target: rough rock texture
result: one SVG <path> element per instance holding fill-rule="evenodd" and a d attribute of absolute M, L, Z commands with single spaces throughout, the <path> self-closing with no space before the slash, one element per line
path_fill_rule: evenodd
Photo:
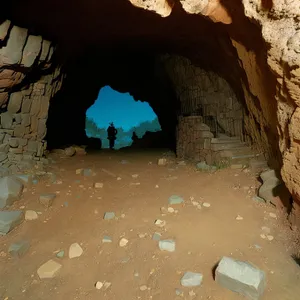
<path fill-rule="evenodd" d="M 0 208 L 3 208 L 12 204 L 17 200 L 19 200 L 23 190 L 23 185 L 18 179 L 11 176 L 9 177 L 0 178 Z"/>
<path fill-rule="evenodd" d="M 28 30 L 12 25 L 10 21 L 4 21 L 0 27 L 0 35 L 7 40 L 6 46 L 0 47 L 0 102 L 1 110 L 0 117 L 1 121 L 0 130 L 1 139 L 0 144 L 0 164 L 7 168 L 15 164 L 21 169 L 28 166 L 27 161 L 32 161 L 39 162 L 43 156 L 46 148 L 45 136 L 46 134 L 46 123 L 49 105 L 50 100 L 61 87 L 62 79 L 59 68 L 53 68 L 49 59 L 50 51 L 50 42 L 43 40 L 41 36 L 36 36 L 28 34 Z M 7 30 L 11 27 L 10 31 Z"/>
<path fill-rule="evenodd" d="M 15 228 L 17 226 L 23 222 L 24 218 L 24 213 L 21 211 L 0 211 L 0 235 L 5 235 Z"/>

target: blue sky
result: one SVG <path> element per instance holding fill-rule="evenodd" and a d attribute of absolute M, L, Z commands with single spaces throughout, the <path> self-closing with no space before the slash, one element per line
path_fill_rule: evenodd
<path fill-rule="evenodd" d="M 114 122 L 116 127 L 121 127 L 125 130 L 128 130 L 134 126 L 136 126 L 140 123 L 146 121 L 151 121 L 156 118 L 156 115 L 150 106 L 147 102 L 136 101 L 127 93 L 118 93 L 108 86 L 101 89 L 95 102 L 86 112 L 86 116 L 93 119 L 99 127 L 107 128 L 110 122 Z"/>

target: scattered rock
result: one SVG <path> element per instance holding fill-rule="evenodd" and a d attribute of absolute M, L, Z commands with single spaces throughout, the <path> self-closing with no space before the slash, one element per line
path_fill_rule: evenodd
<path fill-rule="evenodd" d="M 74 258 L 79 257 L 83 254 L 83 250 L 79 244 L 78 243 L 74 243 L 70 246 L 69 251 L 69 257 L 70 259 Z"/>
<path fill-rule="evenodd" d="M 236 220 L 241 221 L 239 220 L 243 220 L 243 217 L 239 215 L 236 217 Z"/>
<path fill-rule="evenodd" d="M 139 238 L 145 238 L 147 235 L 147 233 L 142 233 L 138 234 Z"/>
<path fill-rule="evenodd" d="M 272 219 L 273 218 L 277 219 L 277 215 L 274 213 L 269 213 L 269 215 Z"/>
<path fill-rule="evenodd" d="M 41 204 L 47 208 L 51 207 L 55 198 L 56 198 L 56 194 L 54 193 L 45 194 L 47 193 L 43 194 L 41 194 L 39 200 L 40 204 Z"/>
<path fill-rule="evenodd" d="M 113 212 L 106 212 L 104 216 L 104 220 L 110 220 L 115 218 L 115 213 Z"/>
<path fill-rule="evenodd" d="M 65 148 L 65 155 L 69 157 L 71 157 L 75 155 L 76 154 L 76 150 L 75 148 L 71 146 L 72 147 Z"/>
<path fill-rule="evenodd" d="M 165 226 L 166 225 L 166 221 L 164 220 L 157 219 L 155 222 L 155 226 L 156 225 L 161 228 Z"/>
<path fill-rule="evenodd" d="M 173 252 L 175 251 L 176 246 L 175 241 L 171 240 L 160 240 L 159 242 L 159 246 L 160 250 L 164 251 Z"/>
<path fill-rule="evenodd" d="M 81 174 L 86 177 L 92 176 L 93 175 L 93 171 L 90 169 L 83 169 Z"/>
<path fill-rule="evenodd" d="M 207 208 L 208 208 L 212 205 L 209 203 L 205 202 L 201 205 Z"/>
<path fill-rule="evenodd" d="M 188 272 L 187 271 L 181 279 L 181 285 L 185 287 L 190 287 L 197 286 L 201 285 L 203 279 L 203 275 L 200 273 Z"/>
<path fill-rule="evenodd" d="M 271 235 L 267 235 L 267 239 L 270 241 L 271 241 L 275 238 Z"/>
<path fill-rule="evenodd" d="M 16 201 L 19 200 L 23 190 L 23 184 L 13 176 L 8 176 L 6 177 L 0 178 L 0 209 L 11 205 Z"/>
<path fill-rule="evenodd" d="M 139 175 L 138 174 L 134 174 L 133 173 L 132 178 L 138 178 Z"/>
<path fill-rule="evenodd" d="M 24 219 L 24 215 L 22 211 L 0 211 L 0 235 L 5 235 L 12 230 L 17 226 L 22 223 Z"/>
<path fill-rule="evenodd" d="M 160 240 L 162 235 L 160 233 L 156 232 L 155 232 L 152 237 L 152 240 L 157 241 L 159 241 Z"/>
<path fill-rule="evenodd" d="M 207 171 L 214 172 L 218 169 L 217 168 L 216 166 L 211 166 L 205 163 L 207 162 L 203 161 L 196 164 L 196 169 L 202 171 Z"/>
<path fill-rule="evenodd" d="M 25 220 L 30 220 L 28 221 L 35 220 L 38 218 L 38 215 L 36 211 L 31 210 L 27 210 L 25 213 Z"/>
<path fill-rule="evenodd" d="M 122 238 L 119 243 L 120 248 L 121 247 L 125 247 L 128 243 L 130 241 L 126 240 L 128 239 Z"/>
<path fill-rule="evenodd" d="M 162 158 L 158 159 L 158 164 L 159 166 L 163 166 L 167 165 L 167 159 L 165 158 Z"/>
<path fill-rule="evenodd" d="M 260 203 L 266 203 L 266 201 L 262 198 L 256 195 L 257 196 L 253 196 L 252 199 L 253 200 Z"/>
<path fill-rule="evenodd" d="M 179 289 L 175 289 L 175 292 L 177 296 L 183 296 L 183 291 Z"/>
<path fill-rule="evenodd" d="M 103 283 L 99 281 L 97 281 L 95 285 L 96 289 L 98 289 L 98 290 L 102 289 L 103 285 Z"/>
<path fill-rule="evenodd" d="M 184 202 L 184 199 L 180 196 L 176 195 L 172 195 L 168 200 L 169 205 L 173 205 L 180 204 Z"/>
<path fill-rule="evenodd" d="M 16 178 L 24 184 L 25 184 L 29 185 L 33 183 L 33 179 L 34 179 L 32 175 L 28 174 L 17 174 L 13 176 L 17 177 Z"/>
<path fill-rule="evenodd" d="M 234 292 L 236 292 L 252 300 L 258 300 L 263 293 L 265 288 L 265 273 L 250 264 L 246 262 L 238 261 L 227 257 L 223 257 L 218 266 L 216 270 L 215 279 L 220 285 Z"/>
<path fill-rule="evenodd" d="M 111 243 L 112 242 L 112 238 L 108 236 L 104 236 L 102 240 L 102 243 Z"/>
<path fill-rule="evenodd" d="M 141 285 L 143 286 L 140 286 L 140 290 L 143 291 L 149 290 L 147 289 L 149 288 L 145 285 Z"/>
<path fill-rule="evenodd" d="M 109 282 L 104 282 L 104 283 L 103 287 L 104 285 L 104 290 L 107 290 L 111 285 L 111 283 Z"/>
<path fill-rule="evenodd" d="M 53 260 L 49 260 L 41 266 L 39 268 L 37 271 L 37 273 L 40 279 L 44 279 L 53 278 L 58 274 L 62 266 L 62 265 Z"/>
<path fill-rule="evenodd" d="M 266 235 L 264 234 L 260 234 L 260 236 L 262 239 L 266 239 Z"/>
<path fill-rule="evenodd" d="M 78 175 L 82 174 L 83 170 L 82 168 L 80 169 L 76 169 L 75 173 L 76 171 L 76 175 Z"/>
<path fill-rule="evenodd" d="M 22 240 L 15 243 L 11 244 L 8 250 L 9 254 L 14 257 L 18 257 L 20 258 L 25 255 L 25 253 L 29 250 L 30 246 L 30 245 L 29 241 L 23 240 Z"/>
<path fill-rule="evenodd" d="M 175 211 L 175 209 L 171 207 L 168 207 L 167 211 L 170 213 L 174 213 Z"/>
<path fill-rule="evenodd" d="M 117 179 L 119 182 L 122 178 L 121 177 L 117 177 Z"/>
<path fill-rule="evenodd" d="M 65 252 L 66 251 L 63 250 L 59 251 L 56 255 L 57 258 L 63 258 L 65 253 Z"/>
<path fill-rule="evenodd" d="M 244 165 L 242 164 L 233 164 L 229 167 L 232 169 L 243 169 L 244 167 Z"/>
<path fill-rule="evenodd" d="M 272 230 L 268 227 L 265 226 L 261 227 L 262 231 L 266 234 L 269 234 L 271 231 Z"/>
<path fill-rule="evenodd" d="M 98 182 L 94 184 L 94 187 L 97 188 L 103 188 L 104 184 L 99 182 Z"/>

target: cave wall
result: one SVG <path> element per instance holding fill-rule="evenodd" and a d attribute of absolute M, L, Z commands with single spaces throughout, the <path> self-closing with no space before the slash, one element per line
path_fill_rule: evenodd
<path fill-rule="evenodd" d="M 224 133 L 230 136 L 237 136 L 243 139 L 243 106 L 238 100 L 234 91 L 226 80 L 214 72 L 205 70 L 193 65 L 189 59 L 183 57 L 172 55 L 165 55 L 161 57 L 162 62 L 166 69 L 180 102 L 181 106 L 179 116 L 195 115 L 199 115 L 203 117 L 203 121 L 209 126 L 211 130 L 216 136 L 218 132 Z"/>
<path fill-rule="evenodd" d="M 22 28 L 12 25 L 10 21 L 5 21 L 0 26 L 0 104 L 1 108 L 0 112 L 0 165 L 5 169 L 9 168 L 14 171 L 24 168 L 39 162 L 45 162 L 43 157 L 46 146 L 45 136 L 47 131 L 46 124 L 50 100 L 61 87 L 63 78 L 59 68 L 52 65 L 51 60 L 54 50 L 54 48 L 49 41 L 45 40 L 40 36 L 30 35 L 27 29 Z"/>

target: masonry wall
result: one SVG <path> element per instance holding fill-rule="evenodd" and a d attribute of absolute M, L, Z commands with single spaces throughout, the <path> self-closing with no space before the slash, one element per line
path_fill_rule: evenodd
<path fill-rule="evenodd" d="M 181 108 L 178 114 L 182 116 L 197 115 L 203 116 L 203 122 L 207 124 L 215 135 L 219 132 L 225 133 L 230 136 L 239 136 L 243 139 L 243 108 L 229 84 L 222 78 L 213 72 L 207 71 L 193 65 L 187 58 L 171 55 L 166 55 L 159 57 L 168 73 L 181 104 Z"/>
<path fill-rule="evenodd" d="M 32 164 L 43 160 L 44 152 L 46 148 L 46 143 L 44 139 L 47 131 L 46 125 L 50 100 L 61 87 L 63 78 L 59 67 L 55 67 L 52 63 L 52 57 L 54 48 L 49 41 L 45 40 L 40 36 L 36 36 L 28 34 L 28 30 L 12 25 L 10 21 L 6 21 L 0 25 L 0 164 L 2 171 L 9 168 L 15 171 L 32 165 Z"/>

